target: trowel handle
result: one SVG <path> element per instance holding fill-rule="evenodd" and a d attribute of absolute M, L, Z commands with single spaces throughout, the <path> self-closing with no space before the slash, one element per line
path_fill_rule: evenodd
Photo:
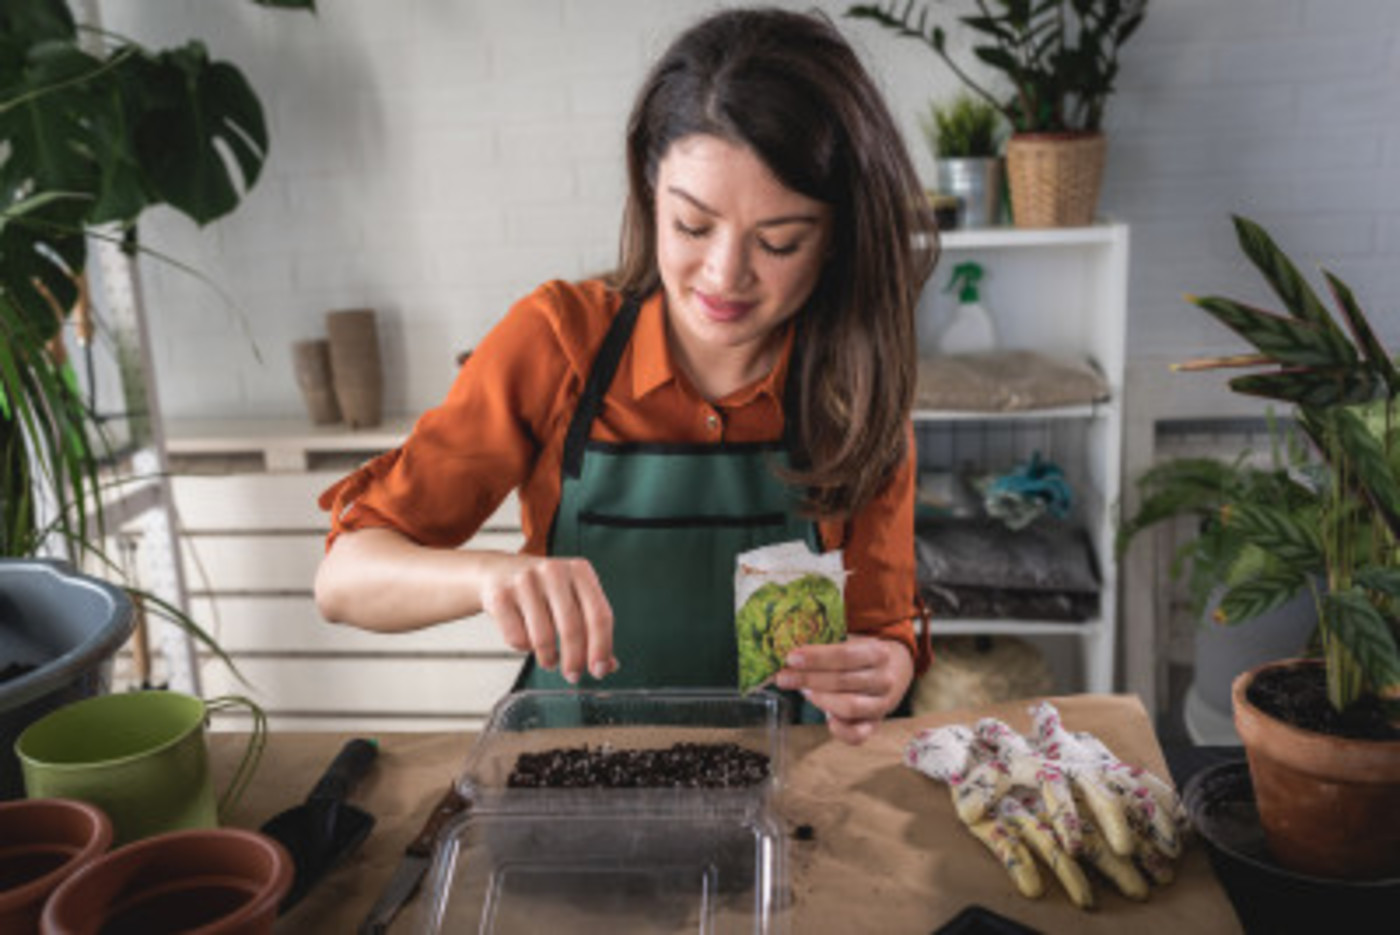
<path fill-rule="evenodd" d="M 309 796 L 309 800 L 342 800 L 366 773 L 378 755 L 378 745 L 375 741 L 356 737 L 346 743 L 330 766 L 319 780 Z"/>

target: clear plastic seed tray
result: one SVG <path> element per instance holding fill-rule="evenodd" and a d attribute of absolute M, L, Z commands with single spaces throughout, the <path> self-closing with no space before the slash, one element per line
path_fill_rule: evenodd
<path fill-rule="evenodd" d="M 573 812 L 606 809 L 745 810 L 766 808 L 782 782 L 787 703 L 781 696 L 763 692 L 745 694 L 712 690 L 528 691 L 511 694 L 497 704 L 485 728 L 471 746 L 458 785 L 477 811 L 516 810 Z M 768 758 L 768 778 L 756 785 L 725 788 L 570 788 L 528 789 L 512 788 L 507 782 L 522 755 L 577 748 L 648 751 L 667 749 L 676 744 L 733 744 Z"/>
<path fill-rule="evenodd" d="M 786 915 L 777 910 L 787 898 L 786 840 L 772 806 L 782 782 L 787 703 L 776 694 L 700 690 L 526 691 L 503 698 L 471 747 L 457 784 L 471 806 L 439 839 L 423 897 L 414 902 L 419 933 L 617 932 L 779 933 Z M 517 788 L 508 782 L 522 755 L 575 750 L 645 752 L 668 750 L 676 744 L 735 745 L 727 760 L 751 760 L 750 752 L 767 758 L 767 778 L 740 786 Z"/>
<path fill-rule="evenodd" d="M 783 834 L 762 814 L 675 812 L 565 814 L 510 811 L 469 813 L 448 828 L 437 848 L 424 896 L 416 903 L 418 933 L 470 932 L 491 935 L 550 932 L 587 933 L 778 933 L 779 903 L 786 895 Z"/>

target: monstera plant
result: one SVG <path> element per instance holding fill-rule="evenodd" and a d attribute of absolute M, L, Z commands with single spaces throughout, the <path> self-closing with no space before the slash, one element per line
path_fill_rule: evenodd
<path fill-rule="evenodd" d="M 85 310 L 85 272 L 92 243 L 116 242 L 132 255 L 143 250 L 136 225 L 147 209 L 165 205 L 204 225 L 231 212 L 257 180 L 268 155 L 268 133 L 259 99 L 235 65 L 213 59 L 200 41 L 158 51 L 78 22 L 65 0 L 5 0 L 0 6 L 0 559 L 56 553 L 103 576 L 121 579 L 120 569 L 102 553 L 102 469 L 111 459 L 101 426 L 65 357 L 62 335 L 70 316 Z M 228 663 L 220 648 L 179 609 L 149 594 L 135 593 L 148 599 L 155 611 L 182 624 Z M 261 5 L 313 9 L 314 0 L 253 0 Z"/>
<path fill-rule="evenodd" d="M 87 519 L 95 515 L 97 467 L 103 453 L 94 422 L 63 359 L 58 337 L 81 296 L 90 243 L 97 238 L 119 241 L 127 251 L 141 250 L 136 222 L 147 209 L 164 204 L 203 225 L 230 213 L 258 179 L 268 153 L 268 134 L 260 102 L 242 73 L 231 63 L 214 60 L 199 40 L 161 51 L 77 23 L 65 0 L 6 0 L 0 7 L 0 476 L 0 555 L 29 556 L 52 534 L 72 553 L 82 553 L 92 541 Z M 314 0 L 254 0 L 262 5 L 313 9 Z"/>

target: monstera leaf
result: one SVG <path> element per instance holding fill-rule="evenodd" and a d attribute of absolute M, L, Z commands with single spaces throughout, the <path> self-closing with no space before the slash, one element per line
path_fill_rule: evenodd
<path fill-rule="evenodd" d="M 83 267 L 86 251 L 82 222 L 87 201 L 77 196 L 49 193 L 32 197 L 8 206 L 0 217 L 0 298 L 9 302 L 12 314 L 24 318 L 27 333 L 44 344 L 62 328 L 59 310 L 71 307 L 78 295 L 73 272 Z"/>
<path fill-rule="evenodd" d="M 240 72 L 227 63 L 210 61 L 205 46 L 197 42 L 132 64 L 133 78 L 144 91 L 135 114 L 135 160 L 155 196 L 203 225 L 227 213 L 239 203 L 240 191 L 255 184 L 267 155 L 268 137 L 261 104 Z M 227 150 L 241 177 L 235 178 L 220 150 Z"/>
<path fill-rule="evenodd" d="M 197 41 L 155 53 L 125 39 L 97 53 L 84 48 L 66 0 L 5 0 L 0 6 L 0 296 L 31 324 L 25 333 L 46 341 L 60 329 L 58 317 L 74 303 L 76 278 L 85 268 L 87 232 L 111 224 L 128 243 L 135 244 L 134 225 L 147 207 L 166 204 L 202 225 L 230 213 L 258 179 L 268 154 L 268 133 L 259 99 L 241 73 L 230 63 L 211 60 L 204 45 Z M 262 0 L 261 5 L 314 10 L 313 0 Z"/>

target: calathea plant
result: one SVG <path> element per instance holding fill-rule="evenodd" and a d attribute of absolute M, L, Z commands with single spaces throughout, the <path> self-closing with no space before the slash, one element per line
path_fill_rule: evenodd
<path fill-rule="evenodd" d="M 1174 579 L 1185 577 L 1192 615 L 1203 620 L 1208 606 L 1214 623 L 1232 625 L 1249 621 L 1279 606 L 1318 582 L 1324 572 L 1322 551 L 1310 531 L 1318 527 L 1322 513 L 1323 467 L 1305 460 L 1295 433 L 1290 433 L 1282 446 L 1276 440 L 1269 467 L 1256 465 L 1247 451 L 1232 460 L 1207 457 L 1189 457 L 1166 460 L 1144 472 L 1136 482 L 1142 498 L 1139 507 L 1119 528 L 1115 547 L 1120 560 L 1135 536 L 1159 524 L 1182 517 L 1195 520 L 1195 534 L 1183 542 L 1172 557 L 1170 572 Z M 1281 549 L 1272 529 L 1280 522 L 1294 532 Z"/>
<path fill-rule="evenodd" d="M 1379 341 L 1349 286 L 1331 272 L 1323 271 L 1338 313 L 1335 318 L 1291 261 L 1262 227 L 1246 218 L 1233 219 L 1240 247 L 1282 302 L 1285 314 L 1260 309 L 1224 297 L 1187 297 L 1254 347 L 1256 353 L 1187 362 L 1178 368 L 1237 367 L 1258 371 L 1235 377 L 1230 384 L 1234 391 L 1284 401 L 1328 468 L 1317 523 L 1301 522 L 1277 507 L 1261 504 L 1239 519 L 1253 541 L 1274 553 L 1319 557 L 1327 582 L 1319 598 L 1319 639 L 1326 666 L 1329 700 L 1341 711 L 1365 695 L 1378 699 L 1393 724 L 1400 724 L 1400 371 Z"/>

